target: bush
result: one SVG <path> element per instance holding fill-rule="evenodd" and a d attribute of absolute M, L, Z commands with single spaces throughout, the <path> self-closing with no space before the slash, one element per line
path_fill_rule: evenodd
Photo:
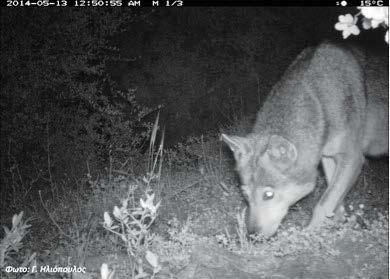
<path fill-rule="evenodd" d="M 2 85 L 0 90 L 1 104 L 1 129 L 0 152 L 9 156 L 1 156 L 1 169 L 5 187 L 1 187 L 5 195 L 11 188 L 13 197 L 25 197 L 36 190 L 38 183 L 41 188 L 52 189 L 57 187 L 58 182 L 73 177 L 78 179 L 86 170 L 86 160 L 92 166 L 106 163 L 109 157 L 109 153 L 118 149 L 130 153 L 135 151 L 145 139 L 152 125 L 142 119 L 150 110 L 135 101 L 134 90 L 122 91 L 108 74 L 107 67 L 114 61 L 126 60 L 110 42 L 115 35 L 126 30 L 128 24 L 139 16 L 128 11 L 113 9 L 54 9 L 46 10 L 32 9 L 7 10 L 1 17 L 2 28 L 1 33 L 2 38 L 1 73 Z M 6 202 L 16 207 L 23 201 L 13 199 Z"/>

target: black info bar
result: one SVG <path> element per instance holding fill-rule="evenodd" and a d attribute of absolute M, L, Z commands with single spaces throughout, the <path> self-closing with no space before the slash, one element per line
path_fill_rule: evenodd
<path fill-rule="evenodd" d="M 137 0 L 133 1 L 129 0 L 30 0 L 7 0 L 5 1 L 0 1 L 1 5 L 7 7 L 157 7 L 239 7 L 245 6 L 252 7 L 267 6 L 306 7 L 356 7 L 360 6 L 369 7 L 374 7 L 389 6 L 389 0 L 317 0 L 312 1 L 304 0 Z"/>

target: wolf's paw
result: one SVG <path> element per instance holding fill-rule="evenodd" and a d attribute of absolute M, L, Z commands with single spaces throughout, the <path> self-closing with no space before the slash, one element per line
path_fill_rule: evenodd
<path fill-rule="evenodd" d="M 326 214 L 326 210 L 320 207 L 318 207 L 314 209 L 311 221 L 307 227 L 308 230 L 316 230 L 322 227 L 329 214 Z M 331 217 L 330 215 L 329 217 Z"/>
<path fill-rule="evenodd" d="M 309 230 L 317 230 L 322 227 L 329 225 L 330 225 L 334 222 L 344 222 L 345 220 L 345 209 L 343 205 L 340 205 L 334 212 L 330 210 L 328 210 L 324 207 L 316 207 L 313 212 L 312 218 L 307 228 Z"/>
<path fill-rule="evenodd" d="M 311 231 L 315 231 L 319 229 L 323 226 L 323 222 L 320 222 L 322 221 L 312 219 L 308 226 L 307 225 L 306 230 Z"/>
<path fill-rule="evenodd" d="M 345 223 L 347 219 L 345 215 L 346 212 L 345 209 L 344 205 L 339 205 L 341 206 L 338 206 L 334 213 L 334 215 L 333 220 L 337 223 Z"/>

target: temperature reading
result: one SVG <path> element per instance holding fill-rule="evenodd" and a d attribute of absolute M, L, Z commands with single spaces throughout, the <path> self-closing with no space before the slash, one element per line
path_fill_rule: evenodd
<path fill-rule="evenodd" d="M 383 0 L 361 0 L 360 3 L 361 6 L 369 7 L 370 6 L 383 6 L 384 4 Z"/>

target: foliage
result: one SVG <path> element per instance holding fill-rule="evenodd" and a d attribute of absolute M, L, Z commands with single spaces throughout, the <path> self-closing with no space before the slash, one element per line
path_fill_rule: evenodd
<path fill-rule="evenodd" d="M 161 203 L 154 204 L 154 194 L 146 194 L 146 200 L 140 199 L 140 206 L 136 207 L 132 205 L 129 206 L 129 202 L 134 201 L 132 197 L 135 189 L 130 186 L 129 189 L 128 197 L 122 201 L 122 204 L 120 208 L 116 206 L 114 207 L 113 214 L 115 219 L 112 219 L 108 212 L 104 212 L 104 227 L 109 231 L 118 236 L 125 243 L 132 268 L 133 276 L 136 272 L 137 276 L 132 278 L 143 278 L 142 275 L 147 275 L 143 270 L 143 266 L 142 255 L 145 255 L 146 259 L 154 268 L 153 274 L 157 273 L 161 268 L 158 262 L 158 257 L 148 250 L 153 237 L 149 232 L 150 228 L 157 216 L 157 211 Z"/>
<path fill-rule="evenodd" d="M 31 254 L 30 252 L 26 250 L 22 242 L 26 235 L 28 234 L 30 226 L 27 221 L 22 220 L 23 216 L 23 212 L 14 215 L 12 219 L 12 225 L 11 229 L 4 226 L 4 230 L 5 236 L 1 239 L 0 246 L 0 268 L 2 269 L 7 266 L 11 266 L 18 267 L 19 272 L 29 272 L 28 267 L 35 262 L 36 253 Z"/>
<path fill-rule="evenodd" d="M 353 16 L 351 14 L 341 15 L 339 17 L 339 22 L 335 24 L 335 29 L 341 31 L 344 39 L 348 38 L 351 34 L 354 35 L 360 35 L 360 30 L 357 25 L 359 18 L 361 18 L 361 25 L 365 30 L 378 28 L 380 26 L 386 30 L 385 38 L 384 38 L 387 43 L 389 43 L 388 21 L 389 13 L 389 7 L 357 7 L 361 11 Z"/>
<path fill-rule="evenodd" d="M 146 199 L 139 199 L 139 206 L 135 201 L 135 190 L 141 185 L 137 184 L 129 184 L 128 189 L 127 198 L 122 200 L 121 207 L 114 206 L 113 213 L 114 218 L 113 220 L 108 212 L 104 212 L 104 228 L 120 238 L 125 243 L 131 266 L 132 278 L 138 279 L 151 275 L 143 270 L 143 255 L 153 268 L 153 272 L 151 278 L 162 269 L 159 263 L 158 256 L 148 250 L 154 236 L 150 234 L 150 229 L 156 218 L 161 201 L 156 204 L 154 202 L 155 195 L 151 188 L 151 184 L 155 181 L 159 182 L 163 160 L 164 133 L 161 139 L 157 149 L 155 149 L 159 118 L 158 113 L 151 133 L 151 137 L 149 146 L 148 165 L 147 173 L 142 180 L 142 186 L 144 186 Z M 103 279 L 109 278 L 112 274 L 107 271 L 107 267 L 102 264 L 101 271 Z"/>
<path fill-rule="evenodd" d="M 60 180 L 67 176 L 79 177 L 85 171 L 85 160 L 93 166 L 108 159 L 110 150 L 120 149 L 132 153 L 145 140 L 152 125 L 141 118 L 148 113 L 149 109 L 137 103 L 134 94 L 134 90 L 121 91 L 108 73 L 107 66 L 116 61 L 126 61 L 130 59 L 121 56 L 118 49 L 110 43 L 115 35 L 125 30 L 140 16 L 127 10 L 109 9 L 54 9 L 46 10 L 30 8 L 2 11 L 1 22 L 1 36 L 2 54 L 0 59 L 2 84 L 0 89 L 1 105 L 1 131 L 0 152 L 9 156 L 2 156 L 1 162 L 2 172 L 7 187 L 21 188 L 21 181 L 31 181 L 39 172 L 38 182 L 45 183 L 57 174 L 61 174 Z M 16 175 L 21 176 L 18 181 L 12 180 Z M 36 185 L 30 185 L 33 190 Z"/>

